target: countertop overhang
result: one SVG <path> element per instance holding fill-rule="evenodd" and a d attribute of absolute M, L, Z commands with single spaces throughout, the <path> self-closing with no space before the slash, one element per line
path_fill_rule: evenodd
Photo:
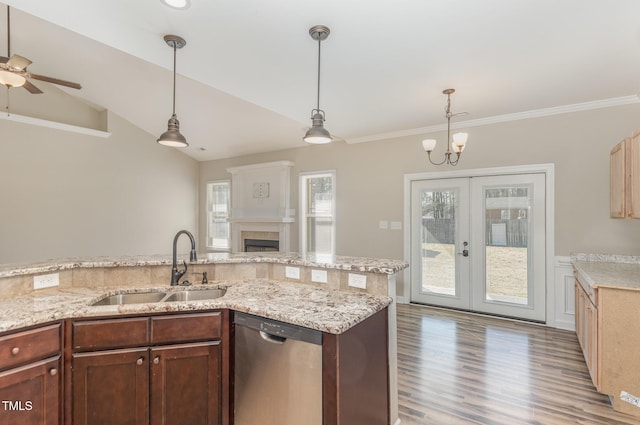
<path fill-rule="evenodd" d="M 266 263 L 314 267 L 359 272 L 366 272 L 391 275 L 408 267 L 408 263 L 401 260 L 395 260 L 345 256 L 310 255 L 302 255 L 295 253 L 264 252 L 266 253 L 212 253 L 200 255 L 197 261 L 189 262 L 188 257 L 180 257 L 180 263 L 184 260 L 191 264 L 233 264 Z M 172 266 L 172 260 L 171 255 L 149 255 L 145 256 L 97 257 L 77 257 L 17 264 L 0 264 L 0 278 L 51 272 L 81 268 L 115 267 L 156 266 Z"/>

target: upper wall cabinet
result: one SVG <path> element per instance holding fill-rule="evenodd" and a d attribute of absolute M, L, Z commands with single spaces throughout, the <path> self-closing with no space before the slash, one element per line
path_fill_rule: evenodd
<path fill-rule="evenodd" d="M 632 137 L 624 139 L 613 148 L 610 155 L 610 216 L 613 218 L 627 218 L 640 219 L 640 131 L 636 131 Z"/>

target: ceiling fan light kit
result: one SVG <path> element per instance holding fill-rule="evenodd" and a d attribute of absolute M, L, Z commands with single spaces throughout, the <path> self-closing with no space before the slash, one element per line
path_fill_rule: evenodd
<path fill-rule="evenodd" d="M 320 109 L 320 75 L 321 53 L 321 42 L 327 38 L 330 32 L 328 27 L 321 25 L 317 25 L 309 29 L 309 33 L 313 40 L 318 41 L 318 61 L 317 84 L 317 102 L 316 109 L 312 110 L 311 116 L 312 122 L 312 126 L 308 130 L 303 138 L 305 142 L 313 144 L 323 144 L 331 142 L 332 138 L 328 130 L 324 128 L 325 115 L 324 111 Z"/>
<path fill-rule="evenodd" d="M 451 111 L 451 102 L 450 97 L 455 91 L 455 89 L 444 89 L 443 94 L 447 95 L 447 105 L 445 111 L 445 116 L 447 120 L 447 149 L 441 162 L 434 162 L 431 158 L 431 154 L 438 142 L 434 139 L 426 139 L 422 141 L 423 148 L 427 153 L 429 162 L 434 165 L 448 164 L 452 166 L 456 166 L 466 145 L 468 137 L 468 133 L 463 132 L 455 133 L 451 139 L 450 126 L 451 117 L 454 115 Z M 455 158 L 451 159 L 453 154 L 455 154 Z"/>
<path fill-rule="evenodd" d="M 157 143 L 165 146 L 174 147 L 187 147 L 188 145 L 185 137 L 180 132 L 180 125 L 175 112 L 175 99 L 176 77 L 176 51 L 186 45 L 186 41 L 181 37 L 174 35 L 165 35 L 164 38 L 166 44 L 173 48 L 174 53 L 173 68 L 173 110 L 171 118 L 168 121 L 168 130 L 165 132 L 158 138 Z"/>
<path fill-rule="evenodd" d="M 10 88 L 15 87 L 20 87 L 24 85 L 27 79 L 20 75 L 13 72 L 7 71 L 0 69 L 0 83 Z"/>
<path fill-rule="evenodd" d="M 33 79 L 47 82 L 76 89 L 82 89 L 80 84 L 51 77 L 49 77 L 28 72 L 26 68 L 32 63 L 28 58 L 15 54 L 11 54 L 10 8 L 7 4 L 7 57 L 0 56 L 0 83 L 9 88 L 18 87 L 23 87 L 31 93 L 36 94 L 44 93 L 40 89 L 28 81 L 28 79 Z"/>

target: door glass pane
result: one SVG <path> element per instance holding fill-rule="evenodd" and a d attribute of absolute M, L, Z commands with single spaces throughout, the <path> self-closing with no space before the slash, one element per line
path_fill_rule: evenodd
<path fill-rule="evenodd" d="M 457 190 L 430 191 L 426 190 L 421 192 L 421 210 L 422 218 L 421 234 L 422 292 L 428 292 L 456 296 L 456 256 L 455 251 L 456 229 L 456 222 Z"/>
<path fill-rule="evenodd" d="M 529 304 L 528 276 L 529 221 L 531 206 L 531 191 L 529 186 L 505 186 L 484 189 L 485 217 L 485 269 L 486 273 L 485 300 L 515 304 Z"/>

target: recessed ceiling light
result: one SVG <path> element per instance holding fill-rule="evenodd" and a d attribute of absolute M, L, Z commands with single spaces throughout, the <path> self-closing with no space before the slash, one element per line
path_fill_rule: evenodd
<path fill-rule="evenodd" d="M 178 9 L 182 9 L 183 10 L 189 8 L 190 4 L 190 0 L 161 0 L 162 3 L 172 8 Z"/>

